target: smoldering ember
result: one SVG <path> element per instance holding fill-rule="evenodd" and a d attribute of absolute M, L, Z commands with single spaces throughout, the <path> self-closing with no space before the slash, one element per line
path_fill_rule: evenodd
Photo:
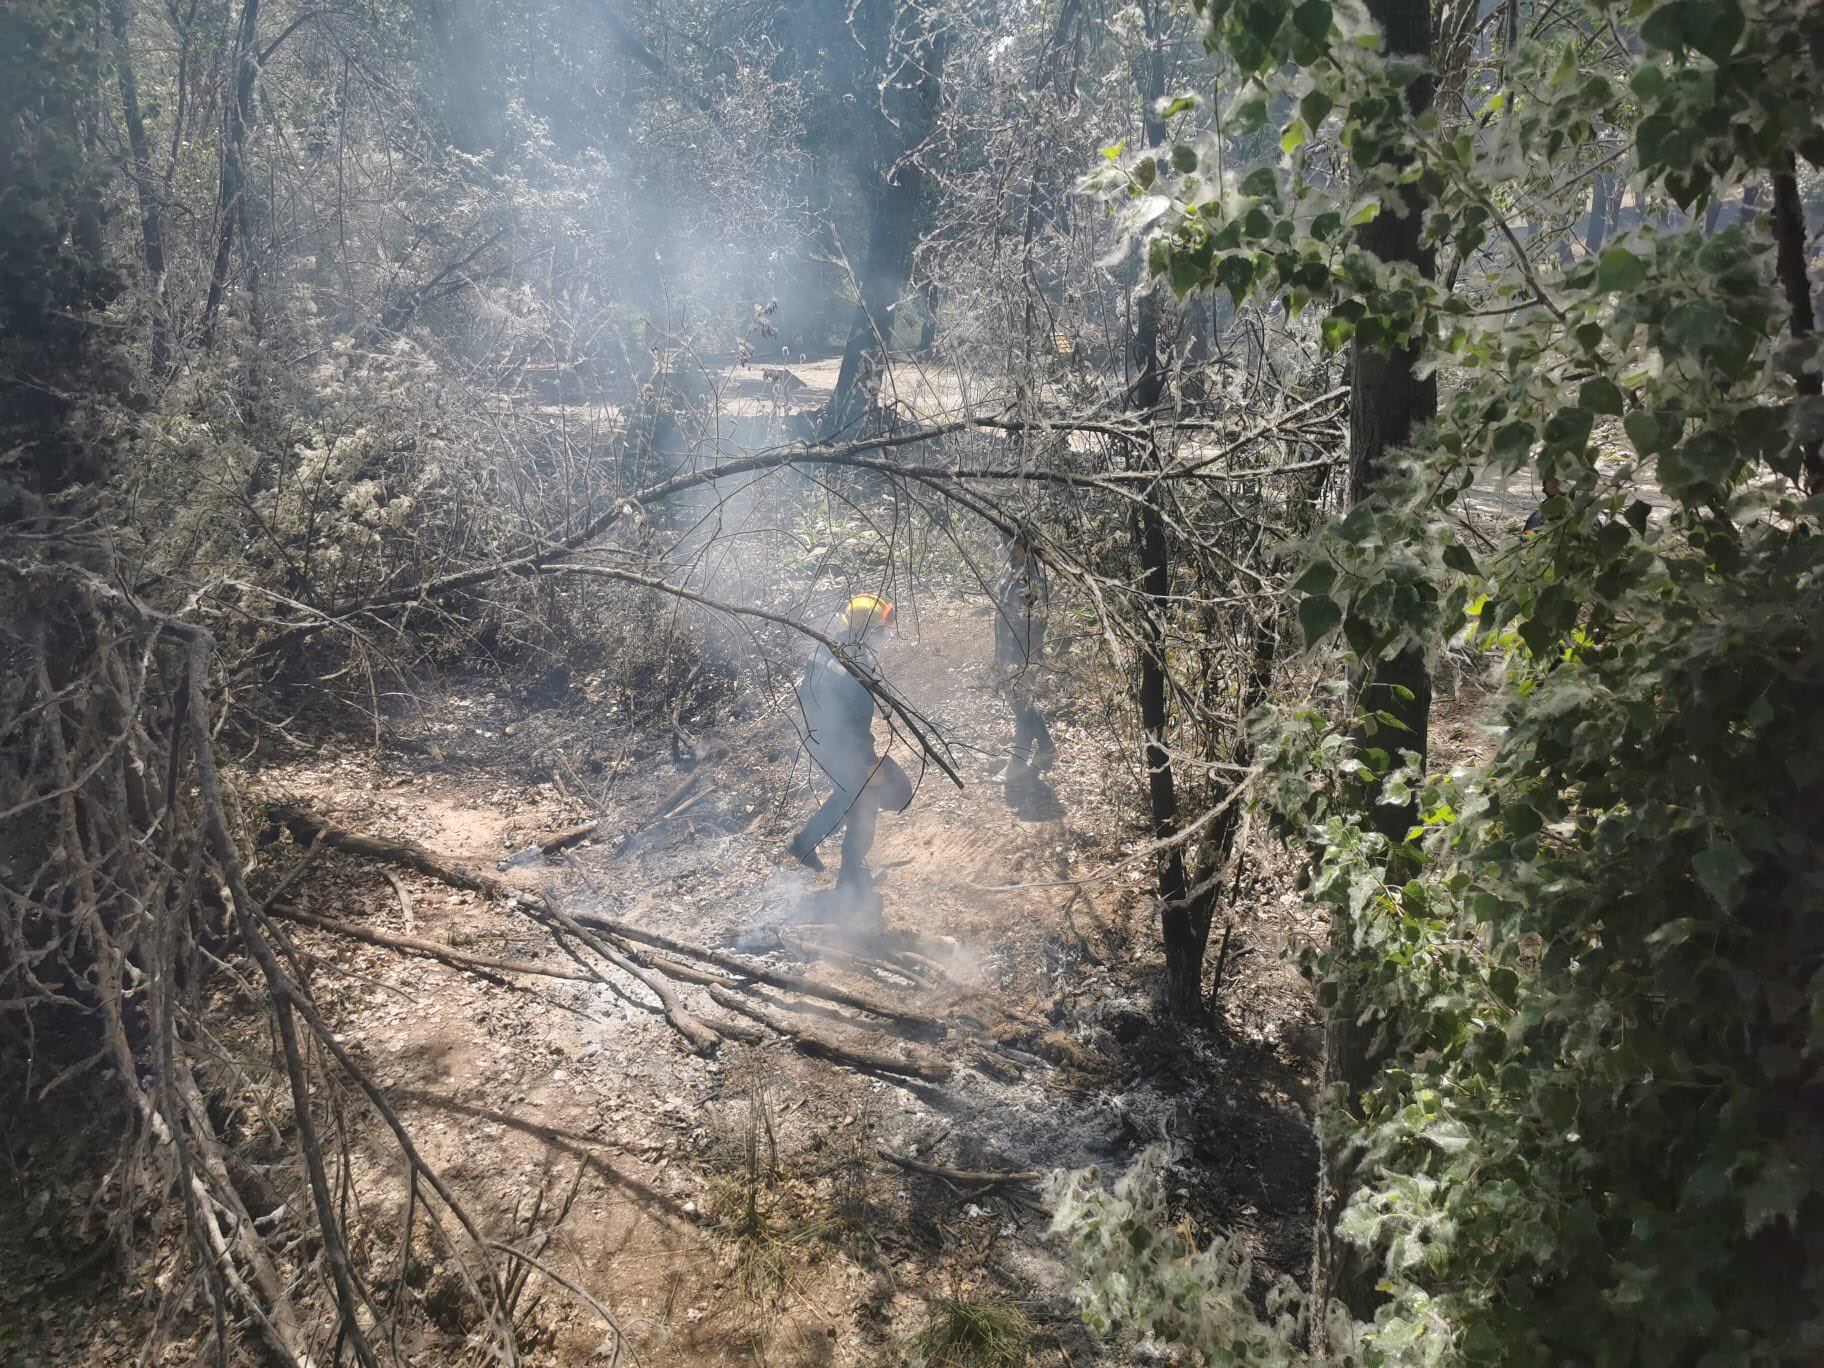
<path fill-rule="evenodd" d="M 6 1365 L 1525 1365 L 1783 1365 L 1824 1362 L 1824 352 L 1824 4 L 1761 0 L 9 0 L 0 21 L 0 1353 Z"/>

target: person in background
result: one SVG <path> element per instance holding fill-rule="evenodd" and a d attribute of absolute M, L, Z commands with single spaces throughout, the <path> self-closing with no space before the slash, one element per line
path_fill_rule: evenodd
<path fill-rule="evenodd" d="M 1545 525 L 1545 515 L 1544 504 L 1559 496 L 1561 492 L 1561 482 L 1554 476 L 1547 476 L 1542 485 L 1542 496 L 1540 504 L 1527 518 L 1521 530 L 1523 536 L 1530 535 L 1538 531 Z"/>
<path fill-rule="evenodd" d="M 877 707 L 876 698 L 863 679 L 879 680 L 879 664 L 867 637 L 893 625 L 897 616 L 892 602 L 866 593 L 850 600 L 838 652 L 819 644 L 796 687 L 806 731 L 806 749 L 835 789 L 787 847 L 793 857 L 816 872 L 825 868 L 816 848 L 840 825 L 844 828 L 837 888 L 871 894 L 873 881 L 866 864 L 880 810 L 903 811 L 910 803 L 914 787 L 897 762 L 876 752 L 872 725 Z"/>
<path fill-rule="evenodd" d="M 1006 539 L 1007 562 L 995 586 L 995 657 L 999 688 L 1012 710 L 1015 727 L 1009 778 L 1027 770 L 1041 772 L 1049 768 L 1055 759 L 1055 743 L 1035 698 L 1036 672 L 1044 650 L 1049 601 L 1049 579 L 1023 533 Z"/>

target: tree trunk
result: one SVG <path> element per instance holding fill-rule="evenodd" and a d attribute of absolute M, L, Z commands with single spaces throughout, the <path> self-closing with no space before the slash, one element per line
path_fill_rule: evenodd
<path fill-rule="evenodd" d="M 151 155 L 129 45 L 129 0 L 110 0 L 110 23 L 116 46 L 117 77 L 132 163 L 132 173 L 141 216 L 141 249 L 147 276 L 150 323 L 150 368 L 155 379 L 163 377 L 168 355 L 168 330 L 164 306 L 165 261 L 161 210 L 151 165 Z"/>
<path fill-rule="evenodd" d="M 231 69 L 234 73 L 232 95 L 225 105 L 217 216 L 216 248 L 201 324 L 201 338 L 206 347 L 211 342 L 227 284 L 237 224 L 243 220 L 245 130 L 252 121 L 254 88 L 259 68 L 257 45 L 260 0 L 244 0 L 236 35 Z"/>
<path fill-rule="evenodd" d="M 1357 347 L 1353 357 L 1351 392 L 1350 501 L 1371 498 L 1386 473 L 1390 454 L 1410 441 L 1415 430 L 1437 416 L 1436 379 L 1417 375 L 1418 346 L 1391 351 Z M 1347 953 L 1353 931 L 1346 911 L 1334 918 L 1331 932 L 1336 958 L 1328 986 L 1335 995 L 1326 1020 L 1324 1079 L 1353 1116 L 1360 1093 L 1372 1084 L 1385 1059 L 1386 1042 L 1373 1023 L 1361 1023 L 1362 1001 Z M 1371 1319 L 1377 1298 L 1375 1264 L 1360 1249 L 1336 1238 L 1336 1224 L 1354 1188 L 1353 1157 L 1342 1144 L 1328 1147 L 1320 1177 L 1316 1285 L 1320 1306 L 1335 1298 L 1359 1319 Z M 1372 740 L 1358 734 L 1357 745 L 1416 751 L 1423 766 L 1426 746 L 1431 681 L 1423 651 L 1409 649 L 1374 665 L 1362 688 L 1357 709 L 1386 711 L 1404 723 L 1405 731 L 1382 729 Z M 1404 188 L 1399 214 L 1384 213 L 1363 229 L 1359 243 L 1385 261 L 1413 262 L 1428 277 L 1436 265 L 1419 241 L 1425 205 L 1416 185 Z M 1367 0 L 1370 13 L 1385 30 L 1388 55 L 1426 57 L 1430 44 L 1430 0 Z M 1413 805 L 1394 807 L 1377 804 L 1372 808 L 1373 825 L 1390 839 L 1397 854 L 1417 813 Z M 1406 91 L 1409 108 L 1416 115 L 1428 108 L 1433 98 L 1429 78 L 1421 78 Z"/>
<path fill-rule="evenodd" d="M 1164 484 L 1153 484 L 1133 516 L 1133 537 L 1141 574 L 1141 634 L 1138 697 L 1152 836 L 1158 842 L 1176 838 L 1181 825 L 1174 770 L 1166 739 L 1169 723 L 1168 664 L 1165 623 L 1171 600 L 1170 546 L 1160 501 L 1166 496 Z M 1183 849 L 1175 844 L 1159 856 L 1157 881 L 1166 969 L 1165 1006 L 1175 1015 L 1192 1018 L 1202 1010 L 1202 969 L 1210 921 L 1208 897 L 1191 898 Z M 1161 293 L 1142 284 L 1132 348 L 1135 381 L 1130 391 L 1131 408 L 1146 415 L 1159 407 L 1165 390 Z M 1154 28 L 1155 10 L 1145 9 L 1149 44 L 1140 78 L 1144 143 L 1149 152 L 1165 144 L 1165 128 L 1154 112 L 1164 89 L 1164 52 Z M 1151 439 L 1128 443 L 1130 468 L 1156 468 L 1163 462 Z"/>
<path fill-rule="evenodd" d="M 941 32 L 927 36 L 920 45 L 920 75 L 913 104 L 899 122 L 904 135 L 900 155 L 888 172 L 875 208 L 863 270 L 859 279 L 860 295 L 837 380 L 825 417 L 823 433 L 826 439 L 854 431 L 868 413 L 872 377 L 885 369 L 893 330 L 894 311 L 909 279 L 925 170 L 915 156 L 931 132 L 937 116 L 940 80 L 948 46 L 948 35 Z"/>
<path fill-rule="evenodd" d="M 435 45 L 442 70 L 441 111 L 444 130 L 454 148 L 476 158 L 498 147 L 503 139 L 505 118 L 494 51 L 476 0 L 426 0 L 422 11 Z M 607 21 L 617 46 L 631 54 L 628 39 L 645 51 L 625 24 L 604 6 L 598 11 Z M 650 63 L 636 55 L 651 70 Z"/>
<path fill-rule="evenodd" d="M 1797 341 L 1815 332 L 1815 313 L 1807 267 L 1804 214 L 1792 154 L 1787 153 L 1785 169 L 1773 177 L 1773 201 L 1772 224 L 1776 250 L 1776 272 L 1788 306 L 1791 336 Z M 1812 440 L 1801 445 L 1801 458 L 1805 490 L 1813 496 L 1824 489 L 1824 455 L 1818 441 Z M 1815 397 L 1824 389 L 1824 380 L 1814 368 L 1800 372 L 1794 385 L 1800 396 Z"/>

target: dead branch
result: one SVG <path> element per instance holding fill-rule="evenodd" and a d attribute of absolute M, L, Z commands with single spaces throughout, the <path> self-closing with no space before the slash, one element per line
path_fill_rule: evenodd
<path fill-rule="evenodd" d="M 603 825 L 597 821 L 591 821 L 550 834 L 537 842 L 538 849 L 547 856 L 558 854 L 593 837 Z"/>
<path fill-rule="evenodd" d="M 586 947 L 645 986 L 658 999 L 668 1021 L 697 1053 L 713 1053 L 720 1043 L 720 1036 L 688 1011 L 664 979 L 639 966 L 563 910 L 550 895 L 519 888 L 488 873 L 467 869 L 438 856 L 420 844 L 406 839 L 393 840 L 355 832 L 294 803 L 282 801 L 271 804 L 271 813 L 299 839 L 320 839 L 333 848 L 415 870 L 454 887 L 480 892 L 543 924 L 560 926 Z M 579 965 L 600 981 L 606 981 L 579 959 Z"/>
<path fill-rule="evenodd" d="M 717 966 L 737 976 L 810 997 L 814 997 L 918 1028 L 940 1037 L 948 1032 L 944 1023 L 928 1015 L 893 1006 L 871 997 L 826 985 L 804 977 L 771 968 L 759 962 L 684 942 L 595 913 L 579 913 L 576 920 L 614 935 Z"/>
<path fill-rule="evenodd" d="M 482 892 L 537 918 L 552 916 L 580 940 L 652 989 L 663 1000 L 676 996 L 655 986 L 661 982 L 589 931 L 599 931 L 713 965 L 736 976 L 910 1025 L 941 1038 L 947 1031 L 945 1024 L 929 1015 L 896 1007 L 877 999 L 772 968 L 758 962 L 684 942 L 594 913 L 566 913 L 549 894 L 519 888 L 501 879 L 451 863 L 417 842 L 359 834 L 290 801 L 273 802 L 269 810 L 300 839 L 322 839 L 326 845 L 369 858 L 401 865 L 459 888 Z M 680 1027 L 680 1032 L 698 1046 L 692 1032 Z M 694 1020 L 679 1006 L 680 1019 Z"/>
<path fill-rule="evenodd" d="M 784 1019 L 724 988 L 711 986 L 707 990 L 711 998 L 721 1006 L 760 1022 L 779 1034 L 792 1040 L 795 1046 L 805 1053 L 866 1071 L 906 1076 L 929 1082 L 943 1082 L 952 1075 L 953 1070 L 947 1062 L 920 1051 L 898 1054 L 844 1042 L 812 1027 Z"/>
<path fill-rule="evenodd" d="M 469 954 L 440 942 L 413 937 L 389 935 L 340 919 L 322 917 L 290 906 L 272 906 L 268 911 L 303 925 L 375 946 L 423 955 L 460 969 L 482 969 L 494 972 L 533 975 L 587 982 L 595 981 L 596 976 L 581 970 L 522 961 L 504 960 Z"/>
<path fill-rule="evenodd" d="M 414 905 L 401 880 L 390 870 L 384 870 L 383 873 L 399 901 L 403 920 L 407 935 L 413 935 L 416 930 L 416 921 Z M 269 897 L 269 902 L 275 901 Z"/>
<path fill-rule="evenodd" d="M 1044 1176 L 1041 1172 L 1029 1170 L 1008 1171 L 988 1170 L 971 1170 L 948 1167 L 894 1152 L 882 1145 L 876 1150 L 880 1156 L 895 1165 L 910 1171 L 955 1183 L 986 1187 L 1006 1185 L 1024 1185 L 1036 1183 Z"/>

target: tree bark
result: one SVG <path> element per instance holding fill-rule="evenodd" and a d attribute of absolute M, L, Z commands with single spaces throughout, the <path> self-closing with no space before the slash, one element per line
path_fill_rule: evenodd
<path fill-rule="evenodd" d="M 1181 818 L 1173 765 L 1166 739 L 1169 726 L 1168 657 L 1164 626 L 1171 599 L 1170 547 L 1161 502 L 1167 492 L 1163 482 L 1151 485 L 1132 517 L 1134 545 L 1141 572 L 1141 638 L 1137 695 L 1152 834 L 1156 841 L 1172 841 L 1181 829 Z M 1202 969 L 1210 921 L 1208 895 L 1192 896 L 1182 847 L 1174 843 L 1160 855 L 1157 882 L 1166 970 L 1165 1005 L 1176 1016 L 1195 1017 L 1202 1008 Z M 1136 327 L 1131 350 L 1136 380 L 1130 391 L 1131 406 L 1142 414 L 1156 410 L 1164 395 L 1166 376 L 1162 344 L 1164 303 L 1158 289 L 1144 287 L 1136 305 Z M 1156 9 L 1145 8 L 1148 42 L 1140 77 L 1144 145 L 1149 154 L 1165 143 L 1165 129 L 1155 110 L 1165 82 L 1164 49 L 1155 27 Z M 1158 469 L 1162 460 L 1151 438 L 1127 443 L 1130 469 Z"/>
<path fill-rule="evenodd" d="M 1437 414 L 1436 381 L 1418 374 L 1419 346 L 1392 350 L 1356 347 L 1351 370 L 1350 503 L 1372 498 L 1388 471 L 1389 457 Z M 1360 1094 L 1372 1084 L 1386 1059 L 1387 1041 L 1373 1022 L 1361 1022 L 1363 1004 L 1348 953 L 1353 928 L 1346 910 L 1333 919 L 1331 934 L 1335 955 L 1327 988 L 1334 994 L 1326 1019 L 1324 1073 L 1326 1086 L 1354 1120 Z M 1337 1299 L 1358 1319 L 1371 1319 L 1376 1301 L 1376 1267 L 1370 1254 L 1336 1237 L 1336 1225 L 1355 1186 L 1355 1156 L 1343 1143 L 1327 1146 L 1320 1178 L 1315 1281 L 1319 1307 Z M 1416 646 L 1372 665 L 1358 699 L 1358 711 L 1383 711 L 1397 718 L 1406 730 L 1381 729 L 1372 739 L 1358 732 L 1356 745 L 1415 751 L 1424 766 L 1431 687 L 1426 657 Z M 1363 229 L 1359 243 L 1384 261 L 1413 263 L 1425 275 L 1435 274 L 1435 263 L 1420 241 L 1425 203 L 1416 185 L 1404 187 L 1397 212 L 1384 212 Z M 1371 16 L 1384 28 L 1388 55 L 1428 57 L 1431 37 L 1430 0 L 1367 0 Z M 1376 805 L 1372 808 L 1372 823 L 1392 842 L 1394 866 L 1416 814 L 1416 805 Z M 1430 77 L 1422 77 L 1405 92 L 1412 114 L 1424 113 L 1433 99 Z"/>
<path fill-rule="evenodd" d="M 1786 153 L 1785 169 L 1773 177 L 1772 226 L 1776 249 L 1776 272 L 1788 306 L 1791 334 L 1796 341 L 1812 334 L 1817 326 L 1806 260 L 1805 222 L 1792 153 Z M 1804 443 L 1800 449 L 1805 489 L 1809 495 L 1824 489 L 1824 455 L 1817 440 Z M 1815 369 L 1800 372 L 1795 387 L 1800 396 L 1817 397 L 1824 388 L 1824 380 Z"/>
<path fill-rule="evenodd" d="M 504 133 L 504 111 L 492 45 L 475 0 L 425 0 L 422 13 L 433 38 L 442 70 L 441 113 L 444 130 L 453 147 L 476 158 L 499 146 Z M 604 4 L 600 9 L 613 26 L 618 20 Z"/>
<path fill-rule="evenodd" d="M 244 0 L 232 58 L 233 83 L 232 96 L 225 104 L 217 216 L 216 247 L 200 329 L 203 345 L 210 345 L 225 292 L 232 258 L 236 225 L 241 221 L 245 188 L 244 158 L 246 129 L 252 120 L 254 88 L 259 69 L 257 42 L 261 0 Z"/>
<path fill-rule="evenodd" d="M 109 16 L 116 47 L 117 78 L 132 164 L 132 174 L 141 217 L 141 252 L 147 276 L 150 323 L 150 368 L 153 376 L 163 378 L 170 345 L 164 305 L 165 259 L 161 209 L 153 176 L 150 151 L 129 44 L 129 0 L 110 0 Z"/>
<path fill-rule="evenodd" d="M 895 309 L 909 279 L 925 173 L 915 156 L 936 124 L 941 76 L 947 53 L 948 35 L 941 32 L 925 37 L 919 48 L 920 77 L 911 107 L 900 120 L 903 137 L 901 153 L 887 173 L 873 215 L 864 266 L 859 278 L 860 295 L 837 380 L 825 417 L 823 435 L 826 439 L 854 432 L 868 413 L 869 377 L 885 369 L 893 330 Z"/>

